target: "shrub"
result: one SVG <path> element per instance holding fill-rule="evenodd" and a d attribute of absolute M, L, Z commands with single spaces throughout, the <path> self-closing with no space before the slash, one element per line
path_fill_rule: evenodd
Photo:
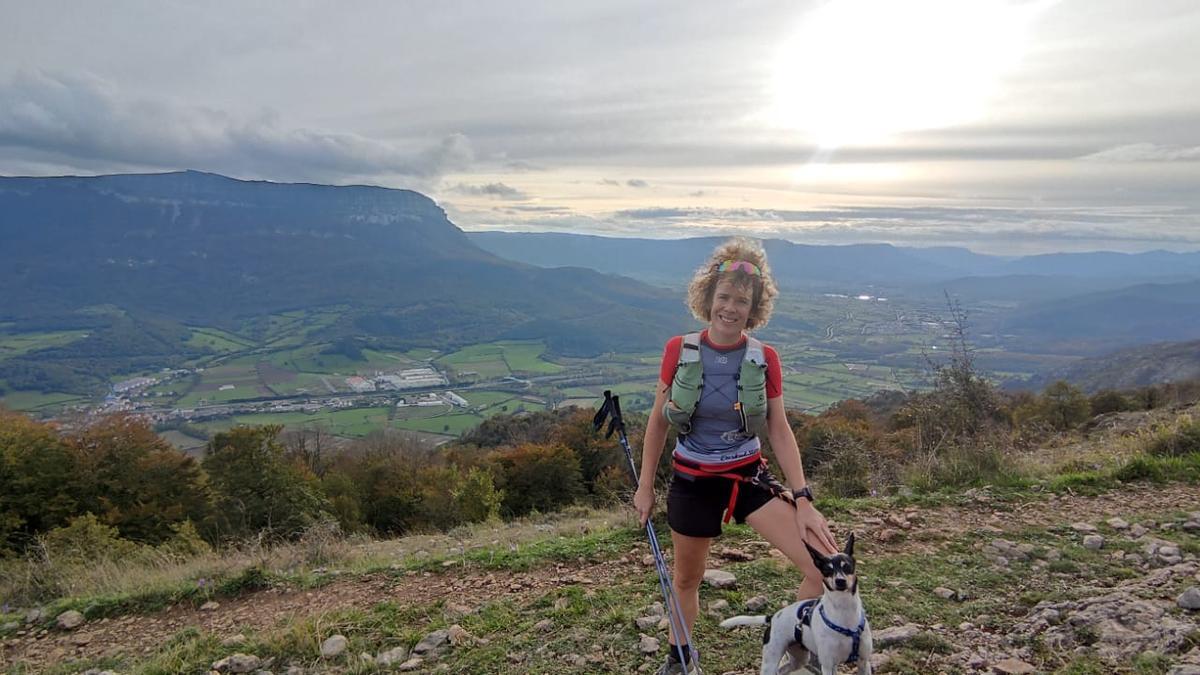
<path fill-rule="evenodd" d="M 1194 420 L 1189 416 L 1185 415 L 1178 418 L 1173 424 L 1161 427 L 1155 430 L 1148 439 L 1145 446 L 1145 452 L 1151 456 L 1164 457 L 1179 457 L 1194 453 L 1200 453 L 1200 422 Z"/>
<path fill-rule="evenodd" d="M 1115 412 L 1129 411 L 1134 409 L 1133 402 L 1119 392 L 1114 390 L 1103 390 L 1092 396 L 1089 401 L 1089 407 L 1093 416 Z"/>
<path fill-rule="evenodd" d="M 116 528 L 103 524 L 94 514 L 88 513 L 71 520 L 68 526 L 51 530 L 41 540 L 41 547 L 46 560 L 71 564 L 86 564 L 107 558 L 123 558 L 137 553 L 140 547 L 135 543 L 121 538 Z"/>
<path fill-rule="evenodd" d="M 492 454 L 491 459 L 504 490 L 503 511 L 506 516 L 523 516 L 535 510 L 541 512 L 553 511 L 570 504 L 584 494 L 584 490 L 578 456 L 566 446 L 556 445 L 525 445 Z"/>

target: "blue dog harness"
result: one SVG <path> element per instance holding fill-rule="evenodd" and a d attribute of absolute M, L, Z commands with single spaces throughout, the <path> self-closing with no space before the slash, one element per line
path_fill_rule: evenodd
<path fill-rule="evenodd" d="M 856 629 L 852 630 L 833 623 L 827 616 L 823 606 L 817 600 L 813 599 L 800 605 L 797 610 L 797 616 L 799 620 L 794 630 L 794 641 L 802 644 L 802 629 L 806 626 L 811 627 L 812 615 L 815 607 L 827 627 L 842 635 L 851 638 L 852 644 L 850 654 L 844 663 L 854 663 L 858 660 L 861 637 L 866 627 L 866 617 L 863 613 Z"/>

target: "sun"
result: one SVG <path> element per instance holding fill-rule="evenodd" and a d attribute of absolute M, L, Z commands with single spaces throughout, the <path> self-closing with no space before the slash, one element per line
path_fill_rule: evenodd
<path fill-rule="evenodd" d="M 799 130 L 821 148 L 877 143 L 901 132 L 952 126 L 980 118 L 1005 77 L 1022 59 L 1032 18 L 1053 2 L 1046 0 L 1016 4 L 997 0 L 831 0 L 805 17 L 797 33 L 780 49 L 772 84 L 773 104 L 768 116 L 774 125 Z"/>

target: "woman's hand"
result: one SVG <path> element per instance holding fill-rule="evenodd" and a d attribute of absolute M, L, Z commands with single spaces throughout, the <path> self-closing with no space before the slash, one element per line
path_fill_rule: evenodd
<path fill-rule="evenodd" d="M 643 485 L 638 488 L 634 496 L 634 505 L 639 514 L 641 526 L 645 526 L 652 513 L 655 501 L 655 490 L 648 480 Z"/>
<path fill-rule="evenodd" d="M 795 514 L 797 525 L 804 539 L 818 549 L 825 549 L 825 553 L 832 554 L 839 550 L 838 546 L 825 518 L 808 500 L 802 498 L 797 500 Z"/>

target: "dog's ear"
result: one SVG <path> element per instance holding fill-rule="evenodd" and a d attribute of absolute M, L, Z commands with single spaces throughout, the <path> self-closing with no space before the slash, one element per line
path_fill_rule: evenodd
<path fill-rule="evenodd" d="M 817 567 L 820 568 L 824 565 L 827 560 L 827 557 L 808 544 L 808 541 L 803 541 L 805 546 Z"/>
<path fill-rule="evenodd" d="M 848 556 L 853 557 L 853 552 L 855 540 L 855 536 L 853 531 L 851 531 L 844 549 L 844 553 Z"/>

